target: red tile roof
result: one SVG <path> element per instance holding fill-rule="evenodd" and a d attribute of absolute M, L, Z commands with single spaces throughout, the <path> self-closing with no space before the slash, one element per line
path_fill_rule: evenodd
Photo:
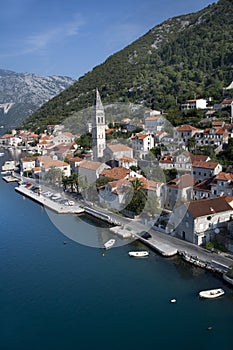
<path fill-rule="evenodd" d="M 164 155 L 163 157 L 162 155 L 159 161 L 161 163 L 173 163 L 174 161 L 174 157 L 170 155 Z"/>
<path fill-rule="evenodd" d="M 85 168 L 91 170 L 98 170 L 104 163 L 99 162 L 95 161 L 87 160 L 82 160 L 82 162 L 80 162 L 79 167 L 81 168 Z"/>
<path fill-rule="evenodd" d="M 217 162 L 210 162 L 198 161 L 194 161 L 192 164 L 193 167 L 201 168 L 210 169 L 214 169 L 220 164 Z"/>
<path fill-rule="evenodd" d="M 130 173 L 130 170 L 123 167 L 114 167 L 116 168 L 108 169 L 104 169 L 101 173 L 101 175 L 107 177 L 118 180 L 126 178 Z"/>
<path fill-rule="evenodd" d="M 224 172 L 221 172 L 215 176 L 215 180 L 226 181 L 228 181 L 233 180 L 233 174 Z"/>
<path fill-rule="evenodd" d="M 192 201 L 192 202 L 185 203 L 185 205 L 191 214 L 194 219 L 200 217 L 228 211 L 233 211 L 232 207 L 227 203 L 224 197 L 213 197 L 215 198 L 210 198 Z"/>
<path fill-rule="evenodd" d="M 168 182 L 167 185 L 169 187 L 178 188 L 182 188 L 193 187 L 195 183 L 195 179 L 190 175 L 189 174 L 185 174 Z"/>
<path fill-rule="evenodd" d="M 113 153 L 116 152 L 129 151 L 133 149 L 131 148 L 126 145 L 122 144 L 108 144 L 107 146 Z"/>
<path fill-rule="evenodd" d="M 177 131 L 197 131 L 198 129 L 190 125 L 183 125 L 181 126 L 176 128 Z"/>

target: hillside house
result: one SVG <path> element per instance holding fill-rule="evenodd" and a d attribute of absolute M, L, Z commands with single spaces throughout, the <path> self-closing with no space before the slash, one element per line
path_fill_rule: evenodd
<path fill-rule="evenodd" d="M 131 166 L 133 166 L 137 167 L 138 163 L 137 159 L 133 158 L 123 157 L 118 160 L 118 165 L 119 167 L 123 167 L 129 169 L 130 169 Z"/>
<path fill-rule="evenodd" d="M 175 167 L 175 157 L 171 155 L 167 154 L 169 155 L 162 155 L 159 160 L 159 166 L 163 169 L 171 169 Z"/>
<path fill-rule="evenodd" d="M 158 132 L 162 131 L 165 126 L 167 122 L 165 118 L 160 115 L 154 115 L 156 116 L 151 116 L 145 117 L 144 122 L 144 127 L 145 131 L 150 132 Z"/>
<path fill-rule="evenodd" d="M 189 139 L 195 135 L 195 134 L 200 132 L 200 130 L 190 125 L 181 125 L 183 126 L 179 126 L 174 129 L 174 133 L 173 138 L 174 136 L 174 141 L 179 144 L 180 143 L 184 143 L 182 144 L 187 145 Z"/>
<path fill-rule="evenodd" d="M 204 180 L 212 177 L 215 175 L 216 175 L 222 171 L 222 166 L 217 162 L 209 162 L 197 161 L 193 161 L 192 165 L 192 169 L 191 174 L 195 179 L 196 181 L 200 182 L 204 181 Z"/>
<path fill-rule="evenodd" d="M 40 173 L 42 178 L 44 178 L 47 172 L 52 168 L 59 169 L 63 175 L 68 177 L 71 175 L 70 166 L 69 164 L 63 161 L 51 159 L 43 163 L 40 168 L 41 168 L 41 172 Z M 38 169 L 34 169 L 34 171 L 36 170 Z M 38 171 L 37 172 L 38 174 Z"/>
<path fill-rule="evenodd" d="M 216 147 L 221 146 L 228 142 L 228 132 L 225 128 L 217 126 L 215 126 L 213 127 L 204 129 L 204 130 L 195 134 L 195 138 L 197 146 L 201 146 L 206 145 L 214 146 Z"/>
<path fill-rule="evenodd" d="M 83 161 L 83 159 L 79 157 L 71 157 L 70 159 L 69 157 L 69 162 L 71 170 L 71 173 L 76 173 L 78 172 L 78 168 L 79 164 Z"/>
<path fill-rule="evenodd" d="M 107 144 L 107 145 L 104 151 L 104 156 L 106 160 L 117 160 L 117 161 L 123 157 L 132 158 L 133 158 L 133 149 L 126 145 L 118 143 L 114 144 Z"/>
<path fill-rule="evenodd" d="M 109 208 L 111 208 L 115 209 L 119 211 L 123 209 L 128 203 L 129 198 L 132 198 L 128 194 L 130 190 L 130 184 L 128 180 L 124 179 L 108 182 L 103 188 L 99 189 L 99 199 L 101 204 L 103 204 Z"/>
<path fill-rule="evenodd" d="M 167 232 L 176 236 L 177 237 L 198 245 L 203 245 L 215 237 L 219 233 L 221 229 L 227 227 L 232 220 L 233 216 L 233 209 L 227 202 L 224 197 L 216 197 L 214 198 L 202 199 L 189 202 L 176 207 L 171 215 L 167 228 Z"/>
<path fill-rule="evenodd" d="M 86 182 L 90 184 L 94 183 L 99 177 L 101 173 L 104 169 L 109 169 L 111 168 L 104 163 L 96 161 L 86 160 L 84 160 L 78 164 L 78 171 L 79 177 L 85 179 Z"/>
<path fill-rule="evenodd" d="M 195 179 L 189 174 L 185 174 L 183 175 L 178 177 L 168 182 L 163 188 L 161 203 L 164 208 L 169 210 L 173 210 L 174 207 L 182 203 L 192 200 L 193 196 L 193 187 L 195 183 Z"/>
<path fill-rule="evenodd" d="M 36 157 L 24 157 L 20 159 L 19 164 L 20 168 L 20 172 L 25 173 L 23 172 L 28 172 L 33 171 L 31 170 L 35 167 L 36 161 Z"/>
<path fill-rule="evenodd" d="M 67 132 L 61 132 L 63 133 L 58 133 L 55 137 L 54 135 L 53 142 L 55 145 L 59 144 L 70 143 L 74 142 L 75 138 L 75 135 L 71 134 L 73 133 Z"/>
<path fill-rule="evenodd" d="M 233 196 L 233 173 L 219 172 L 214 178 L 212 181 L 211 186 L 211 194 L 214 196 L 221 196 L 225 195 L 229 196 Z"/>
<path fill-rule="evenodd" d="M 207 100 L 205 99 L 193 99 L 191 100 L 187 100 L 185 103 L 181 104 L 181 109 L 184 110 L 201 109 L 206 109 L 207 107 Z"/>

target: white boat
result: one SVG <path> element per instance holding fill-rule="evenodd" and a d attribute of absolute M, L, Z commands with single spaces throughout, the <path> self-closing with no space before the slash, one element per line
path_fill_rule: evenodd
<path fill-rule="evenodd" d="M 4 156 L 4 152 L 0 152 L 0 157 L 3 156 Z"/>
<path fill-rule="evenodd" d="M 174 299 L 170 299 L 171 304 L 172 303 L 176 303 L 176 299 L 172 298 Z"/>
<path fill-rule="evenodd" d="M 207 290 L 199 292 L 199 296 L 203 298 L 207 298 L 209 299 L 216 298 L 225 294 L 224 290 L 220 288 L 215 289 Z"/>
<path fill-rule="evenodd" d="M 115 239 L 111 239 L 105 243 L 104 244 L 105 249 L 110 249 L 115 243 Z"/>
<path fill-rule="evenodd" d="M 147 251 L 132 251 L 127 254 L 131 257 L 145 257 L 149 255 L 149 252 Z"/>

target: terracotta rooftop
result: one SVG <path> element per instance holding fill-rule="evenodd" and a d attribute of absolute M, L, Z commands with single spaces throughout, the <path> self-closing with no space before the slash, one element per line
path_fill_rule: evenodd
<path fill-rule="evenodd" d="M 215 177 L 211 177 L 211 178 L 206 179 L 199 183 L 196 183 L 193 188 L 195 191 L 208 192 L 210 193 L 211 191 L 211 185 L 213 185 L 213 181 Z"/>
<path fill-rule="evenodd" d="M 142 140 L 149 136 L 148 134 L 137 134 L 131 137 L 133 139 L 141 139 Z"/>
<path fill-rule="evenodd" d="M 151 191 L 155 191 L 162 185 L 164 184 L 162 182 L 158 182 L 151 180 L 149 180 L 143 177 L 144 178 L 139 178 L 139 180 L 142 184 L 144 188 L 145 189 Z"/>
<path fill-rule="evenodd" d="M 158 116 L 153 116 L 147 117 L 146 116 L 145 121 L 151 121 L 160 119 L 161 115 L 156 115 Z"/>
<path fill-rule="evenodd" d="M 63 132 L 63 136 L 64 135 L 70 138 L 74 138 L 75 137 L 72 133 L 68 132 Z"/>
<path fill-rule="evenodd" d="M 200 217 L 228 211 L 233 211 L 232 207 L 228 204 L 224 197 L 213 197 L 215 198 L 210 198 L 197 200 L 187 203 L 185 203 L 185 205 L 188 209 L 194 219 Z"/>
<path fill-rule="evenodd" d="M 110 128 L 106 130 L 105 129 L 105 134 L 109 134 L 115 130 L 117 129 L 113 128 Z"/>
<path fill-rule="evenodd" d="M 123 157 L 118 160 L 125 162 L 129 162 L 136 161 L 134 158 L 124 157 Z"/>
<path fill-rule="evenodd" d="M 162 155 L 159 161 L 161 163 L 173 163 L 174 161 L 174 157 L 170 155 L 164 155 L 163 157 Z"/>
<path fill-rule="evenodd" d="M 224 99 L 222 102 L 222 104 L 229 104 L 233 103 L 233 99 Z"/>
<path fill-rule="evenodd" d="M 114 152 L 129 151 L 133 149 L 127 146 L 128 145 L 120 144 L 108 144 L 107 146 L 114 154 Z"/>
<path fill-rule="evenodd" d="M 215 176 L 216 181 L 217 180 L 224 181 L 229 181 L 233 180 L 233 174 L 231 173 L 221 172 Z"/>
<path fill-rule="evenodd" d="M 189 153 L 190 158 L 193 164 L 193 162 L 206 162 L 207 162 L 207 161 L 209 157 L 210 156 L 202 155 L 194 155 L 191 153 Z"/>
<path fill-rule="evenodd" d="M 178 188 L 182 188 L 193 187 L 195 183 L 195 179 L 190 175 L 189 174 L 185 174 L 168 182 L 167 185 L 169 187 Z"/>
<path fill-rule="evenodd" d="M 104 169 L 101 173 L 101 175 L 107 177 L 118 180 L 126 178 L 127 176 L 130 172 L 130 170 L 123 167 L 114 167 L 116 168 L 108 169 Z"/>
<path fill-rule="evenodd" d="M 37 172 L 41 170 L 41 167 L 35 167 L 31 169 L 35 172 Z"/>
<path fill-rule="evenodd" d="M 79 162 L 83 161 L 83 159 L 79 157 L 73 157 L 68 159 L 70 160 L 68 161 L 73 162 Z"/>
<path fill-rule="evenodd" d="M 85 168 L 91 170 L 97 170 L 105 163 L 103 163 L 96 161 L 86 160 L 82 160 L 82 162 L 80 162 L 79 167 L 81 168 Z"/>
<path fill-rule="evenodd" d="M 198 161 L 194 161 L 193 163 L 192 161 L 192 166 L 195 167 L 200 168 L 211 169 L 215 169 L 219 163 L 217 162 L 212 162 Z"/>
<path fill-rule="evenodd" d="M 41 168 L 46 169 L 53 167 L 60 167 L 69 166 L 69 164 L 63 161 L 57 160 L 55 160 L 51 159 L 50 161 L 46 161 L 41 167 Z"/>
<path fill-rule="evenodd" d="M 36 158 L 39 162 L 43 162 L 43 163 L 51 161 L 53 159 L 49 156 L 37 156 Z"/>
<path fill-rule="evenodd" d="M 177 131 L 197 131 L 198 129 L 190 125 L 183 125 L 181 126 L 176 128 Z"/>
<path fill-rule="evenodd" d="M 24 162 L 31 162 L 36 160 L 38 158 L 36 157 L 24 157 L 26 158 L 21 158 L 21 161 Z"/>

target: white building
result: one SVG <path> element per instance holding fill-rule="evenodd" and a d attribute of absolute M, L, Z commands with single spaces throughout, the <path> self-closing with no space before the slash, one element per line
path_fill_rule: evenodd
<path fill-rule="evenodd" d="M 200 130 L 190 125 L 181 125 L 183 126 L 179 126 L 174 129 L 174 141 L 177 143 L 184 143 L 186 146 L 188 141 L 191 137 L 193 137 L 196 133 L 200 132 Z"/>
<path fill-rule="evenodd" d="M 222 171 L 222 165 L 217 162 L 211 162 L 197 161 L 193 161 L 192 165 L 192 169 L 191 173 L 195 180 L 200 182 L 204 181 L 204 180 L 212 177 L 215 175 L 216 175 Z"/>
<path fill-rule="evenodd" d="M 58 135 L 53 138 L 52 139 L 53 144 L 55 144 L 56 145 L 65 143 L 66 144 L 71 143 L 75 140 L 75 136 L 72 133 L 68 132 L 62 132 L 64 133 L 59 133 Z"/>
<path fill-rule="evenodd" d="M 187 100 L 185 104 L 184 102 L 181 106 L 182 111 L 183 110 L 198 109 L 206 109 L 207 107 L 207 100 L 203 99 L 195 99 L 191 100 Z"/>
<path fill-rule="evenodd" d="M 131 138 L 132 142 L 132 146 L 134 150 L 139 151 L 147 152 L 151 149 L 154 148 L 154 135 L 149 133 L 149 134 L 138 133 L 138 134 L 133 135 Z"/>
<path fill-rule="evenodd" d="M 167 228 L 167 232 L 173 234 L 178 237 L 198 245 L 202 245 L 211 240 L 215 235 L 219 233 L 222 227 L 226 227 L 232 221 L 233 215 L 233 209 L 227 202 L 224 197 L 216 197 L 197 200 L 186 203 L 174 209 L 169 221 Z"/>

